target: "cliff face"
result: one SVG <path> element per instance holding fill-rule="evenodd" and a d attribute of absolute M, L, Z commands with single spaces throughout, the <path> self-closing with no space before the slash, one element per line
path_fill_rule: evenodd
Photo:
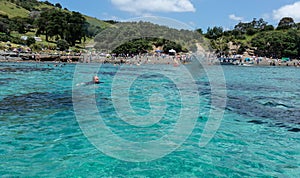
<path fill-rule="evenodd" d="M 237 54 L 238 50 L 240 47 L 240 45 L 234 44 L 231 40 L 228 44 L 229 52 L 230 55 L 235 54 Z"/>

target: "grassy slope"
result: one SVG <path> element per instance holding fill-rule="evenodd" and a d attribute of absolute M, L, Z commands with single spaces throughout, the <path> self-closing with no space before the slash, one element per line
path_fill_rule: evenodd
<path fill-rule="evenodd" d="M 0 13 L 6 15 L 10 16 L 8 17 L 10 18 L 18 16 L 23 17 L 27 17 L 29 15 L 29 11 L 21 7 L 19 7 L 15 4 L 12 3 L 5 0 L 0 0 Z"/>
<path fill-rule="evenodd" d="M 103 28 L 111 26 L 110 25 L 110 24 L 95 18 L 84 15 L 85 18 L 89 24 L 96 26 L 102 27 Z"/>

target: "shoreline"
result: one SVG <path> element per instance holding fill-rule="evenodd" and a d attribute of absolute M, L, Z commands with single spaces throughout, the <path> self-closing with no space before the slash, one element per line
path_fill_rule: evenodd
<path fill-rule="evenodd" d="M 114 64 L 118 65 L 123 64 L 135 65 L 156 64 L 165 64 L 177 66 L 181 64 L 187 64 L 191 61 L 188 56 L 181 57 L 173 56 L 142 56 L 126 57 L 122 57 L 110 58 L 86 54 L 82 55 L 67 55 L 69 56 L 63 55 L 63 56 L 47 54 L 42 57 L 37 58 L 33 57 L 28 59 L 21 58 L 23 57 L 13 56 L 14 57 L 0 55 L 0 63 L 7 63 L 12 62 L 23 63 L 21 62 L 28 63 L 71 63 L 75 64 L 80 63 L 103 63 Z M 207 62 L 208 65 L 220 65 L 243 66 L 269 66 L 296 67 L 300 67 L 300 60 L 281 61 L 280 59 L 274 59 L 264 58 L 258 61 L 251 61 L 237 60 L 233 62 L 227 61 L 220 62 L 216 59 L 212 61 Z M 46 60 L 42 60 L 46 58 Z"/>

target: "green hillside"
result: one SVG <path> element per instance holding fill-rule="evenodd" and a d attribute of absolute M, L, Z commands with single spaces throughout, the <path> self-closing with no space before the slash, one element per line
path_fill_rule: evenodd
<path fill-rule="evenodd" d="M 96 18 L 84 15 L 84 16 L 88 23 L 92 25 L 97 26 L 104 28 L 109 27 L 110 25 L 109 23 L 102 21 Z"/>
<path fill-rule="evenodd" d="M 47 1 L 27 0 L 0 0 L 0 43 L 1 41 L 0 50 L 9 48 L 6 44 L 8 40 L 12 47 L 23 45 L 27 45 L 38 50 L 45 49 L 57 49 L 57 43 L 63 41 L 62 43 L 69 46 L 72 49 L 78 48 L 80 49 L 85 48 L 85 46 L 93 42 L 93 39 L 100 31 L 112 25 L 111 24 L 89 16 L 69 10 L 65 7 L 62 7 L 59 3 L 53 4 Z M 32 38 L 38 36 L 43 41 L 37 41 L 33 44 L 21 38 L 23 36 Z M 72 21 L 78 22 L 76 26 L 67 26 L 68 22 L 72 23 Z M 49 12 L 48 9 L 52 9 Z"/>
<path fill-rule="evenodd" d="M 17 1 L 5 0 L 0 0 L 0 14 L 5 15 L 6 15 L 10 18 L 17 17 L 28 17 L 30 13 L 30 11 L 22 7 L 17 5 L 16 3 L 11 3 Z M 102 28 L 105 28 L 109 26 L 110 24 L 93 17 L 90 17 L 86 15 L 84 15 L 84 16 L 88 23 L 94 26 L 98 26 Z M 32 0 L 31 1 L 32 6 L 33 5 L 32 9 L 38 11 L 44 9 L 51 9 L 56 7 L 43 3 L 45 2 L 40 2 Z"/>

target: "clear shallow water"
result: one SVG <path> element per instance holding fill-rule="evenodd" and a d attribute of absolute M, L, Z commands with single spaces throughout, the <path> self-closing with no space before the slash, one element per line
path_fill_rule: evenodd
<path fill-rule="evenodd" d="M 0 175 L 7 177 L 13 176 L 70 177 L 172 177 L 198 177 L 202 176 L 223 177 L 233 176 L 240 177 L 267 176 L 284 177 L 300 177 L 300 69 L 291 67 L 248 67 L 224 66 L 228 96 L 225 114 L 220 127 L 209 144 L 201 148 L 197 145 L 207 119 L 210 106 L 210 87 L 208 79 L 204 76 L 200 77 L 197 82 L 201 98 L 200 113 L 192 133 L 183 144 L 175 151 L 159 159 L 149 162 L 134 163 L 123 161 L 110 157 L 96 149 L 83 134 L 75 117 L 72 100 L 72 83 L 75 66 L 70 64 L 60 67 L 45 64 L 4 63 L 0 65 L 0 132 L 1 143 L 0 150 Z M 173 71 L 174 67 L 165 65 L 152 67 L 140 67 L 129 66 L 125 68 L 129 79 L 133 71 L 146 69 L 148 73 L 135 80 L 132 86 L 127 92 L 131 95 L 129 99 L 136 114 L 144 117 L 151 112 L 151 107 L 156 107 L 166 106 L 163 119 L 153 125 L 141 128 L 131 126 L 119 119 L 113 101 L 120 98 L 113 98 L 111 90 L 114 76 L 120 68 L 110 65 L 103 65 L 98 74 L 104 83 L 99 86 L 80 86 L 95 91 L 98 110 L 106 125 L 116 134 L 128 140 L 135 141 L 143 141 L 156 140 L 172 130 L 178 118 L 178 111 L 181 106 L 179 94 L 180 92 L 169 78 L 157 74 L 162 70 Z M 153 93 L 160 99 L 153 106 L 147 102 Z M 119 81 L 120 87 L 127 81 Z M 121 92 L 117 97 L 123 97 Z"/>

